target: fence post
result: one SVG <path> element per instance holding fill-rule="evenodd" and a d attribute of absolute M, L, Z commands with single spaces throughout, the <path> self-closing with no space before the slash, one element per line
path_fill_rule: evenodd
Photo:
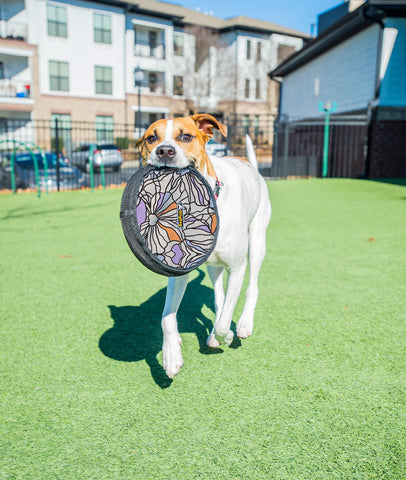
<path fill-rule="evenodd" d="M 230 121 L 230 116 L 227 116 L 226 122 L 227 128 L 226 147 L 226 153 L 227 155 L 231 155 L 232 136 L 234 135 L 234 131 L 231 120 Z"/>
<path fill-rule="evenodd" d="M 13 140 L 13 143 L 14 147 L 13 152 L 10 158 L 10 165 L 11 185 L 13 193 L 14 194 L 16 194 L 16 190 L 15 171 L 15 153 L 16 149 L 15 140 Z"/>
<path fill-rule="evenodd" d="M 286 119 L 284 135 L 283 159 L 282 170 L 282 177 L 287 177 L 286 172 L 286 168 L 289 156 L 289 120 L 287 117 Z"/>
<path fill-rule="evenodd" d="M 89 167 L 90 179 L 91 191 L 94 192 L 94 166 L 93 162 L 94 150 L 96 149 L 96 145 L 94 143 L 90 145 L 89 150 Z"/>
<path fill-rule="evenodd" d="M 60 190 L 60 175 L 59 154 L 59 133 L 58 118 L 55 118 L 55 146 L 56 164 L 57 188 L 58 193 Z"/>
<path fill-rule="evenodd" d="M 322 175 L 323 178 L 327 177 L 328 171 L 328 166 L 329 144 L 329 129 L 330 113 L 336 111 L 337 107 L 336 102 L 327 101 L 324 105 L 321 101 L 319 104 L 319 111 L 323 111 L 325 114 L 324 135 L 323 152 Z"/>

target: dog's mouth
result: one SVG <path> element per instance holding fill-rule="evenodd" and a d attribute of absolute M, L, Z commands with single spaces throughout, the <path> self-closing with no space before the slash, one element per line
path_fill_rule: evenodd
<path fill-rule="evenodd" d="M 162 157 L 152 154 L 147 160 L 146 164 L 148 164 L 157 167 L 177 168 L 180 169 L 190 167 L 197 168 L 197 160 L 193 158 L 189 158 L 184 155 L 177 155 L 165 157 L 161 156 Z"/>

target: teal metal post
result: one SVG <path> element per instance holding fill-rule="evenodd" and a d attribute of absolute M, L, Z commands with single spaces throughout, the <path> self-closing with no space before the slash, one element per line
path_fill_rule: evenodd
<path fill-rule="evenodd" d="M 106 188 L 105 183 L 105 172 L 104 168 L 103 159 L 100 160 L 102 160 L 100 166 L 101 176 L 101 180 L 103 188 L 104 189 Z"/>
<path fill-rule="evenodd" d="M 323 160 L 322 177 L 325 178 L 327 177 L 328 169 L 328 164 L 329 142 L 329 131 L 330 115 L 330 111 L 326 109 L 325 114 L 324 134 L 323 155 Z"/>
<path fill-rule="evenodd" d="M 322 173 L 322 177 L 326 178 L 328 174 L 328 169 L 329 147 L 329 133 L 330 117 L 330 113 L 336 111 L 337 107 L 336 102 L 331 102 L 329 101 L 324 104 L 324 106 L 322 102 L 319 103 L 319 111 L 323 111 L 325 114 L 324 133 L 323 154 Z"/>
<path fill-rule="evenodd" d="M 10 158 L 10 167 L 11 185 L 13 193 L 14 194 L 16 194 L 16 190 L 15 173 L 14 163 L 15 161 L 15 152 L 16 148 L 14 148 L 13 152 Z"/>
<path fill-rule="evenodd" d="M 89 148 L 89 165 L 90 179 L 91 191 L 94 192 L 94 166 L 93 161 L 94 151 L 96 146 L 95 144 L 91 144 Z"/>

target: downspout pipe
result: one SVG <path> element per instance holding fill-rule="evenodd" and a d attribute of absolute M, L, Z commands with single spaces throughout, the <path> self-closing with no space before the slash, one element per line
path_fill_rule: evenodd
<path fill-rule="evenodd" d="M 367 109 L 367 137 L 365 147 L 365 153 L 364 172 L 363 177 L 368 179 L 370 175 L 371 165 L 372 130 L 373 118 L 379 101 L 380 85 L 380 80 L 379 76 L 381 67 L 382 57 L 383 31 L 384 33 L 385 25 L 383 20 L 386 16 L 386 12 L 373 6 L 366 6 L 362 11 L 363 17 L 367 20 L 377 24 L 380 26 L 379 42 L 378 47 L 378 59 L 376 71 L 374 94 L 374 97 L 369 101 Z"/>

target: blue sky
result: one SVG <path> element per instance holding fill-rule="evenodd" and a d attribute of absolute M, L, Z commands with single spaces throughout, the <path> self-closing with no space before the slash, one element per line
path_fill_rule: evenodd
<path fill-rule="evenodd" d="M 202 12 L 211 14 L 224 19 L 235 16 L 242 15 L 271 22 L 309 34 L 311 33 L 311 24 L 317 23 L 317 15 L 341 3 L 341 0 L 173 0 L 167 3 L 175 3 L 191 9 L 198 9 Z"/>

